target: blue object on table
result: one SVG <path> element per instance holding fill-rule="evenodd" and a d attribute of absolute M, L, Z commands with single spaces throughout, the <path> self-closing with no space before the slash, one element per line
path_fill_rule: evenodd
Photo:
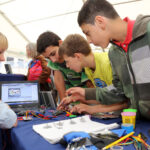
<path fill-rule="evenodd" d="M 84 132 L 71 132 L 65 135 L 64 136 L 64 140 L 68 143 L 72 143 L 73 141 L 72 140 L 76 138 L 81 138 L 79 139 L 84 138 L 89 138 L 90 140 L 90 137 L 88 133 Z"/>
<path fill-rule="evenodd" d="M 128 134 L 134 131 L 134 129 L 133 124 L 122 124 L 121 127 L 123 129 L 125 129 L 126 133 L 127 134 Z"/>
<path fill-rule="evenodd" d="M 118 137 L 121 137 L 125 134 L 126 130 L 124 129 L 114 129 L 116 130 L 111 130 L 112 132 L 118 135 Z"/>
<path fill-rule="evenodd" d="M 64 139 L 68 144 L 68 146 L 71 146 L 71 149 L 86 150 L 84 149 L 91 150 L 98 150 L 97 147 L 94 146 L 90 140 L 90 135 L 88 133 L 84 132 L 71 132 L 69 133 L 65 135 L 64 134 Z"/>

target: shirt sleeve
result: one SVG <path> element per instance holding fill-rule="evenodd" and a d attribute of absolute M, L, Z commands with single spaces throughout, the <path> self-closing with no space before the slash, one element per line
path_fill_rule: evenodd
<path fill-rule="evenodd" d="M 15 123 L 17 119 L 17 116 L 13 110 L 8 107 L 8 105 L 2 102 L 0 102 L 0 128 L 4 129 L 8 128 L 6 129 L 12 128 Z"/>
<path fill-rule="evenodd" d="M 81 77 L 81 81 L 82 83 L 87 81 L 91 79 L 88 79 L 87 75 L 86 75 L 84 70 L 82 70 Z"/>
<path fill-rule="evenodd" d="M 53 70 L 59 70 L 59 66 L 58 63 L 54 63 L 51 61 L 49 61 L 47 66 Z"/>

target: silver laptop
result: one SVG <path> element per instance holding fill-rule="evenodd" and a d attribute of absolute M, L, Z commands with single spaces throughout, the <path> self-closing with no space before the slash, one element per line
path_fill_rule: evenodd
<path fill-rule="evenodd" d="M 39 104 L 39 85 L 37 81 L 36 82 L 28 81 L 8 81 L 6 82 L 1 82 L 1 100 L 6 103 L 16 112 L 24 111 L 29 110 L 35 111 L 37 110 L 38 112 Z"/>

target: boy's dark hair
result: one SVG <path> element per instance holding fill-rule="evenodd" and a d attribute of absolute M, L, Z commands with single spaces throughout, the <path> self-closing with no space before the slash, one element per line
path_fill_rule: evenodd
<path fill-rule="evenodd" d="M 39 54 L 40 52 L 40 54 L 46 51 L 45 50 L 45 49 L 50 46 L 59 46 L 59 40 L 61 40 L 61 38 L 59 36 L 52 32 L 48 31 L 43 33 L 38 37 L 37 42 L 37 50 Z"/>
<path fill-rule="evenodd" d="M 59 49 L 59 56 L 63 58 L 63 55 L 66 55 L 70 57 L 74 57 L 74 54 L 77 53 L 81 53 L 85 55 L 86 56 L 91 52 L 91 48 L 86 39 L 80 35 L 78 34 L 70 34 L 70 36 L 69 34 L 60 46 Z"/>
<path fill-rule="evenodd" d="M 83 25 L 84 23 L 87 24 L 94 24 L 95 18 L 98 15 L 103 16 L 108 18 L 113 19 L 117 18 L 119 16 L 118 14 L 112 5 L 108 1 L 104 0 L 87 0 L 84 4 L 79 12 L 78 17 L 78 22 L 79 26 Z"/>

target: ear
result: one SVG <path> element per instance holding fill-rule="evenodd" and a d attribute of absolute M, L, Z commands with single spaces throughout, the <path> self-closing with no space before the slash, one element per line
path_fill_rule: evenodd
<path fill-rule="evenodd" d="M 82 54 L 80 53 L 74 53 L 74 57 L 78 58 L 76 59 L 81 59 L 82 58 Z"/>
<path fill-rule="evenodd" d="M 96 16 L 95 19 L 95 26 L 96 26 L 102 29 L 103 31 L 106 27 L 106 25 L 105 18 L 102 16 Z"/>
<path fill-rule="evenodd" d="M 61 45 L 63 41 L 61 40 L 57 41 L 59 42 L 59 47 Z"/>

